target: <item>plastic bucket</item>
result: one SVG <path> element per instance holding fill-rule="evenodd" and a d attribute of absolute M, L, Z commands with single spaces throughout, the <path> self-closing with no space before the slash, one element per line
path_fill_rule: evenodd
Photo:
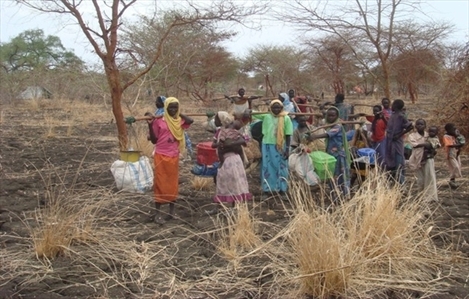
<path fill-rule="evenodd" d="M 202 142 L 198 144 L 197 145 L 197 163 L 203 165 L 211 165 L 218 161 L 218 157 L 216 153 L 216 149 L 211 147 L 212 146 L 212 142 Z"/>
<path fill-rule="evenodd" d="M 120 160 L 127 162 L 136 162 L 139 160 L 140 156 L 140 151 L 120 151 Z"/>
<path fill-rule="evenodd" d="M 312 161 L 314 167 L 314 171 L 318 174 L 319 178 L 323 181 L 333 177 L 335 169 L 336 162 L 336 158 L 324 152 L 320 151 L 314 151 L 309 155 Z"/>
<path fill-rule="evenodd" d="M 374 164 L 375 162 L 376 156 L 376 152 L 374 149 L 370 148 L 361 148 L 357 150 L 357 153 L 359 157 L 367 157 L 368 159 L 368 163 L 370 164 Z"/>

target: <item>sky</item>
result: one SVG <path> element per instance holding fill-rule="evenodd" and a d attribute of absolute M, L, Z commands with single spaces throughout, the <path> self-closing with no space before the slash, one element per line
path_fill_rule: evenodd
<path fill-rule="evenodd" d="M 60 38 L 65 48 L 72 50 L 75 54 L 86 62 L 93 63 L 98 61 L 91 47 L 78 26 L 69 21 L 64 21 L 63 17 L 55 14 L 40 14 L 30 9 L 15 4 L 13 0 L 0 0 L 0 43 L 5 43 L 26 30 L 33 29 L 42 29 L 46 35 L 54 35 Z M 238 57 L 242 57 L 246 55 L 249 49 L 259 45 L 288 45 L 295 42 L 298 38 L 293 27 L 283 23 L 269 21 L 259 17 L 263 26 L 261 30 L 253 30 L 240 26 L 232 27 L 240 33 L 230 41 L 224 43 L 228 50 Z M 469 42 L 469 0 L 427 0 L 423 2 L 422 8 L 430 18 L 440 21 L 446 21 L 455 25 L 455 31 L 450 38 L 452 41 Z M 167 1 L 156 1 L 157 10 L 166 5 L 175 5 L 177 2 Z M 140 7 L 129 13 L 133 15 L 141 13 L 148 9 L 148 5 L 145 10 Z M 148 0 L 139 0 L 138 4 L 149 4 L 155 7 L 155 2 Z M 244 2 L 244 0 L 235 0 L 239 2 Z M 332 1 L 344 1 L 342 0 L 328 0 Z"/>

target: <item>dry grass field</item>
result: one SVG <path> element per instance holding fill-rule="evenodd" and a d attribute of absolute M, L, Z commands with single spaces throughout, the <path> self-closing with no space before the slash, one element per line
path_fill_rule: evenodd
<path fill-rule="evenodd" d="M 177 218 L 161 226 L 152 222 L 153 204 L 152 193 L 136 194 L 117 191 L 109 167 L 119 156 L 115 126 L 111 113 L 102 106 L 64 100 L 44 100 L 3 105 L 0 112 L 0 298 L 193 298 L 434 298 L 469 298 L 469 156 L 462 156 L 464 177 L 458 190 L 450 190 L 446 182 L 448 174 L 441 151 L 436 157 L 439 202 L 428 202 L 415 191 L 413 173 L 407 173 L 409 186 L 406 190 L 388 189 L 379 175 L 369 176 L 353 199 L 338 206 L 328 206 L 328 191 L 323 187 L 313 190 L 297 182 L 292 183 L 288 201 L 275 196 L 260 202 L 259 168 L 249 172 L 248 178 L 254 198 L 252 203 L 239 205 L 234 212 L 226 210 L 216 216 L 209 216 L 204 211 L 212 208 L 211 201 L 215 189 L 212 181 L 196 179 L 190 172 L 194 162 L 180 162 L 180 196 L 176 208 Z M 128 133 L 133 146 L 147 155 L 153 149 L 146 140 L 146 124 L 137 122 Z M 211 140 L 212 136 L 202 126 L 204 118 L 200 116 L 189 130 L 194 146 L 199 142 Z M 434 107 L 428 104 L 407 105 L 411 118 L 423 117 L 432 125 L 431 112 Z M 154 109 L 152 102 L 145 106 L 129 109 L 125 114 L 141 115 Z M 182 102 L 185 112 L 203 112 L 208 109 Z M 224 107 L 209 107 L 214 111 Z"/>

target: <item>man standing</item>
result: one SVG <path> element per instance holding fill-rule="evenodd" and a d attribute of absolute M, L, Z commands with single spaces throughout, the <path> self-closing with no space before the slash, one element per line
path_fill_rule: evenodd
<path fill-rule="evenodd" d="M 241 87 L 238 91 L 238 95 L 232 96 L 225 95 L 225 98 L 229 100 L 234 104 L 233 108 L 233 112 L 235 116 L 238 116 L 235 118 L 238 118 L 243 115 L 243 114 L 247 109 L 251 109 L 252 108 L 251 103 L 251 101 L 255 99 L 260 98 L 260 96 L 251 96 L 249 97 L 245 95 L 245 89 Z"/>
<path fill-rule="evenodd" d="M 344 103 L 344 98 L 345 100 L 344 94 L 337 94 L 335 98 L 335 102 L 334 106 L 338 108 L 339 112 L 339 118 L 343 121 L 348 121 L 349 119 L 349 115 L 353 114 L 352 113 L 352 107 L 350 104 Z M 351 125 L 345 125 L 345 130 L 348 131 L 352 129 Z"/>

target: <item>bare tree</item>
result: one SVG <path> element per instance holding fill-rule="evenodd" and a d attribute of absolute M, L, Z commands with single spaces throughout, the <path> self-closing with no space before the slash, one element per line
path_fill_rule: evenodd
<path fill-rule="evenodd" d="M 394 29 L 396 22 L 409 17 L 406 12 L 418 10 L 418 2 L 401 0 L 378 0 L 374 1 L 358 0 L 347 2 L 339 1 L 336 5 L 331 1 L 307 2 L 299 0 L 284 2 L 285 7 L 278 13 L 284 21 L 296 25 L 301 31 L 310 32 L 312 28 L 336 36 L 347 46 L 360 64 L 371 74 L 377 74 L 371 71 L 379 63 L 381 67 L 382 78 L 376 78 L 382 86 L 385 96 L 390 97 L 390 65 L 389 60 L 392 55 L 394 42 Z M 370 61 L 370 57 L 375 58 Z"/>
<path fill-rule="evenodd" d="M 353 58 L 351 55 L 349 47 L 340 39 L 335 36 L 328 36 L 307 42 L 307 46 L 311 49 L 311 55 L 308 56 L 310 61 L 311 67 L 317 72 L 328 78 L 332 88 L 336 94 L 340 93 L 345 94 L 345 80 L 358 72 Z"/>
<path fill-rule="evenodd" d="M 192 25 L 176 28 L 167 38 L 162 53 L 157 65 L 148 73 L 152 84 L 157 86 L 168 94 L 176 94 L 180 92 L 196 100 L 205 101 L 213 95 L 213 90 L 236 77 L 238 65 L 232 54 L 222 47 L 222 42 L 231 38 L 235 33 L 217 28 L 208 24 L 190 24 Z M 143 16 L 133 25 L 126 32 L 122 39 L 135 54 L 143 62 L 149 60 L 157 46 L 158 35 L 171 19 L 163 17 L 161 21 L 156 21 Z M 179 13 L 185 15 L 184 10 Z"/>
<path fill-rule="evenodd" d="M 120 149 L 127 149 L 128 137 L 122 110 L 121 102 L 124 91 L 152 69 L 153 66 L 161 56 L 162 48 L 169 34 L 177 27 L 198 23 L 202 24 L 212 22 L 225 21 L 241 23 L 247 16 L 262 12 L 265 8 L 265 4 L 243 7 L 231 1 L 215 1 L 204 7 L 198 7 L 191 1 L 186 2 L 189 13 L 185 15 L 175 13 L 166 27 L 162 29 L 154 54 L 145 64 L 139 64 L 140 68 L 126 76 L 122 76 L 122 62 L 129 58 L 133 62 L 132 50 L 121 47 L 120 38 L 121 30 L 125 23 L 124 17 L 132 6 L 136 4 L 137 0 L 121 0 L 103 1 L 93 0 L 89 1 L 77 0 L 15 0 L 19 3 L 36 10 L 47 13 L 54 13 L 71 16 L 77 23 L 103 64 L 104 69 L 107 79 L 112 101 L 112 109 L 116 122 Z M 89 15 L 93 14 L 94 22 L 88 21 Z M 92 6 L 90 13 L 90 2 Z"/>
<path fill-rule="evenodd" d="M 423 25 L 410 21 L 408 22 L 401 22 L 396 28 L 394 40 L 395 46 L 395 55 L 391 58 L 392 72 L 400 86 L 399 91 L 403 91 L 407 95 L 408 93 L 413 104 L 418 100 L 419 88 L 424 83 L 436 85 L 441 70 L 445 60 L 446 48 L 443 44 L 443 40 L 450 32 L 452 26 L 444 23 L 428 23 Z"/>
<path fill-rule="evenodd" d="M 286 91 L 290 88 L 294 88 L 298 90 L 305 90 L 304 86 L 305 76 L 303 76 L 306 61 L 304 51 L 288 46 L 277 47 L 271 46 L 262 46 L 260 47 L 250 49 L 248 54 L 242 63 L 242 68 L 245 73 L 252 72 L 256 75 L 266 78 L 266 88 L 270 90 L 272 96 L 276 96 L 279 91 Z"/>

